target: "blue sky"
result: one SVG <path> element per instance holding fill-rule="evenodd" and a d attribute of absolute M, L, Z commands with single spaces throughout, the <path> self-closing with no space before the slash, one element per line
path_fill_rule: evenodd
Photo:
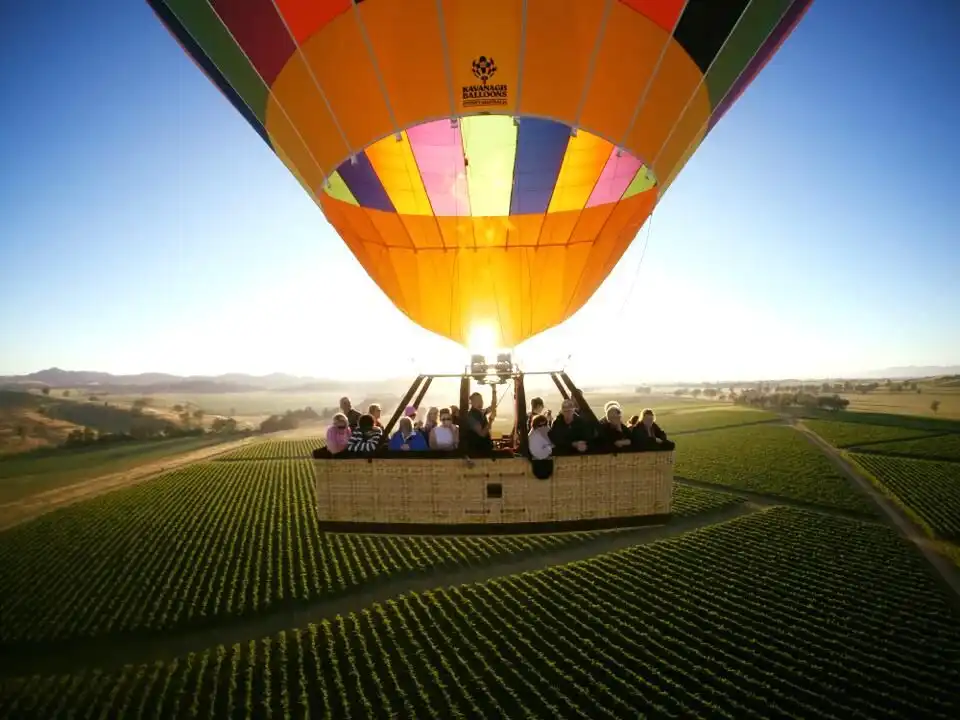
<path fill-rule="evenodd" d="M 0 163 L 0 374 L 28 372 L 50 366 L 118 372 L 162 371 L 189 374 L 241 372 L 375 377 L 459 359 L 451 345 L 413 326 L 382 296 L 289 173 L 171 39 L 144 2 L 124 0 L 5 3 L 0 9 L 0 97 L 4 97 Z M 570 366 L 580 377 L 637 380 L 840 375 L 890 365 L 960 364 L 960 93 L 955 92 L 960 74 L 960 6 L 953 0 L 879 4 L 867 14 L 863 3 L 818 1 L 775 58 L 702 145 L 605 285 L 577 316 L 519 349 L 528 364 L 548 364 L 573 352 Z M 637 319 L 645 302 L 663 315 L 647 329 Z M 325 318 L 351 318 L 334 332 L 325 331 Z"/>

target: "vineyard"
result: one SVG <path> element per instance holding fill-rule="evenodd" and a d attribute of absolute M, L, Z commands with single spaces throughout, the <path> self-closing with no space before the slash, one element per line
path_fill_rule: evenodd
<path fill-rule="evenodd" d="M 871 474 L 888 492 L 893 494 L 901 503 L 920 519 L 932 536 L 942 539 L 955 541 L 960 540 L 960 466 L 955 463 L 941 462 L 868 454 L 852 454 L 851 457 Z"/>
<path fill-rule="evenodd" d="M 252 443 L 233 451 L 217 457 L 217 461 L 255 460 L 309 459 L 313 450 L 324 446 L 325 442 L 322 438 L 309 438 L 297 440 L 272 440 Z"/>
<path fill-rule="evenodd" d="M 168 664 L 129 666 L 115 672 L 91 671 L 68 676 L 5 679 L 0 686 L 0 716 L 56 718 L 69 709 L 84 717 L 211 717 L 586 718 L 687 717 L 746 718 L 956 718 L 960 620 L 921 562 L 890 529 L 781 507 L 669 539 L 575 563 L 482 583 L 400 596 L 389 602 L 259 641 L 201 651 Z"/>
<path fill-rule="evenodd" d="M 53 513 L 0 535 L 0 644 L 30 643 L 197 626 L 309 602 L 389 577 L 447 567 L 482 564 L 510 556 L 548 552 L 598 536 L 594 533 L 488 537 L 415 537 L 324 535 L 317 530 L 312 469 L 309 460 L 264 462 L 217 462 L 196 464 L 166 474 L 147 483 Z M 681 516 L 714 511 L 741 502 L 736 496 L 677 486 L 674 512 Z"/>
<path fill-rule="evenodd" d="M 931 434 L 930 431 L 893 425 L 874 425 L 857 422 L 847 422 L 827 420 L 809 420 L 804 420 L 804 425 L 835 447 L 843 448 L 875 443 L 881 443 L 925 436 Z"/>
<path fill-rule="evenodd" d="M 892 455 L 916 457 L 939 460 L 960 462 L 960 434 L 951 434 L 931 437 L 925 437 L 884 443 L 863 448 L 853 447 L 854 451 L 865 451 Z M 955 471 L 960 475 L 960 467 Z"/>
<path fill-rule="evenodd" d="M 817 448 L 791 427 L 759 425 L 750 427 L 711 431 L 685 436 L 677 453 L 676 468 L 677 476 L 754 492 L 778 495 L 785 498 L 872 514 L 874 508 L 833 467 Z"/>
<path fill-rule="evenodd" d="M 710 410 L 699 412 L 688 412 L 665 414 L 658 417 L 658 422 L 669 435 L 697 431 L 737 426 L 778 420 L 778 416 L 768 412 L 749 410 L 725 410 Z"/>

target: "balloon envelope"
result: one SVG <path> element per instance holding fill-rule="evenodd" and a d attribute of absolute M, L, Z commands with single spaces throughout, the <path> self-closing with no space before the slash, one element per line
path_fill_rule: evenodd
<path fill-rule="evenodd" d="M 660 197 L 712 127 L 746 88 L 802 17 L 811 0 L 343 0 L 148 0 L 164 24 L 310 193 L 366 271 L 401 311 L 421 326 L 463 344 L 511 346 L 560 323 L 582 307 L 620 259 Z"/>

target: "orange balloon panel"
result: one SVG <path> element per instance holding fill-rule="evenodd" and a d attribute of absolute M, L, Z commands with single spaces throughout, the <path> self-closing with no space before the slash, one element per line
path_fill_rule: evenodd
<path fill-rule="evenodd" d="M 449 232 L 440 234 L 458 242 L 450 245 L 430 244 L 417 237 L 418 225 L 407 216 L 345 203 L 325 195 L 320 199 L 328 218 L 375 282 L 390 296 L 399 309 L 424 328 L 462 343 L 468 343 L 471 333 L 483 328 L 499 329 L 498 343 L 508 347 L 556 325 L 581 307 L 627 248 L 655 202 L 655 193 L 646 191 L 614 205 L 588 208 L 575 213 L 571 226 L 581 223 L 591 226 L 590 236 L 574 240 L 575 233 L 568 234 L 571 242 L 561 245 L 536 245 L 537 218 L 526 216 L 516 225 L 513 218 L 470 217 L 434 219 L 447 225 Z M 411 235 L 408 243 L 392 243 L 380 231 L 387 218 L 399 218 L 399 232 Z M 519 235 L 515 244 L 507 245 L 506 236 L 514 232 Z M 474 243 L 474 236 L 485 241 Z"/>
<path fill-rule="evenodd" d="M 480 328 L 494 329 L 497 343 L 513 345 L 565 320 L 593 295 L 706 134 L 740 95 L 799 22 L 810 0 L 351 0 L 148 0 L 162 22 L 310 193 L 368 273 L 398 307 L 421 326 L 464 343 Z"/>

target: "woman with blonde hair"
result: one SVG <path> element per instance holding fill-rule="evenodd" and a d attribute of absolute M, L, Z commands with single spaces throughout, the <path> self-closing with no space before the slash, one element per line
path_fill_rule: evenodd
<path fill-rule="evenodd" d="M 428 410 L 423 424 L 421 429 L 428 439 L 431 433 L 431 432 L 439 423 L 439 407 L 431 406 Z"/>
<path fill-rule="evenodd" d="M 332 454 L 336 454 L 345 450 L 351 435 L 352 431 L 349 426 L 346 414 L 339 412 L 332 417 L 332 423 L 328 428 L 326 432 L 326 448 Z"/>
<path fill-rule="evenodd" d="M 381 423 L 381 419 L 382 409 L 380 405 L 376 403 L 374 403 L 369 406 L 368 410 L 368 414 L 373 417 L 375 426 L 381 428 L 383 427 Z"/>
<path fill-rule="evenodd" d="M 656 422 L 655 412 L 650 408 L 646 408 L 641 412 L 642 418 L 633 428 L 633 439 L 636 446 L 645 449 L 656 449 L 671 450 L 675 449 L 675 444 L 667 438 L 666 434 Z"/>

